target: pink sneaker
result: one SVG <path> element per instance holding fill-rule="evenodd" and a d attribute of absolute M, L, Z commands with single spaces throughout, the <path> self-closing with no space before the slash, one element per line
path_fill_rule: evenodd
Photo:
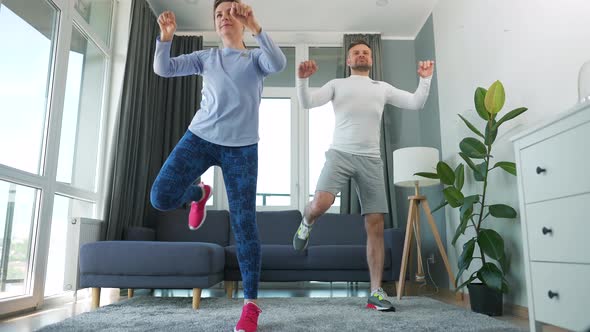
<path fill-rule="evenodd" d="M 188 219 L 188 225 L 191 230 L 196 230 L 201 227 L 204 223 L 206 216 L 206 205 L 207 201 L 212 195 L 212 187 L 199 182 L 198 186 L 204 189 L 204 196 L 197 202 L 191 202 L 191 207 Z"/>
<path fill-rule="evenodd" d="M 262 311 L 256 304 L 252 302 L 248 302 L 242 309 L 242 313 L 240 319 L 234 329 L 234 332 L 254 332 L 257 330 L 258 322 L 258 316 Z"/>

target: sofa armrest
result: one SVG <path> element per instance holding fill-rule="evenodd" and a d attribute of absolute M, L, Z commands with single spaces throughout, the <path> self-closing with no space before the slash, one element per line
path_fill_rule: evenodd
<path fill-rule="evenodd" d="M 126 233 L 125 240 L 132 241 L 155 241 L 156 237 L 156 235 L 155 230 L 151 229 L 152 228 L 140 227 L 131 227 L 127 228 Z"/>
<path fill-rule="evenodd" d="M 397 228 L 390 228 L 384 230 L 384 244 L 385 250 L 389 250 L 391 255 L 391 271 L 392 273 L 389 277 L 390 280 L 398 280 L 399 274 L 400 273 L 402 256 L 405 237 L 405 231 L 401 229 Z"/>

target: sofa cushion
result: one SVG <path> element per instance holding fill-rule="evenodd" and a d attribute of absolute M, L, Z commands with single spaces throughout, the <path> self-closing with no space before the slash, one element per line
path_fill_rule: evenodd
<path fill-rule="evenodd" d="M 85 274 L 119 275 L 162 276 L 200 276 L 223 272 L 225 261 L 224 247 L 209 243 L 187 242 L 118 241 L 100 241 L 82 245 L 80 252 L 80 273 Z"/>
<path fill-rule="evenodd" d="M 366 245 L 366 232 L 364 224 L 364 220 L 362 216 L 358 214 L 349 215 L 328 213 L 320 217 L 313 226 L 309 246 L 324 245 Z"/>
<path fill-rule="evenodd" d="M 306 251 L 300 252 L 293 249 L 292 245 L 261 245 L 262 267 L 263 270 L 278 270 L 301 269 L 305 269 L 307 262 Z M 236 246 L 229 246 L 225 248 L 226 255 L 225 258 L 227 269 L 239 269 L 236 253 Z"/>
<path fill-rule="evenodd" d="M 368 269 L 368 265 L 366 255 L 366 245 L 324 245 L 322 246 L 310 246 L 307 250 L 307 262 L 306 269 L 315 270 L 355 270 Z M 385 250 L 384 269 L 389 269 L 391 260 L 391 254 L 389 250 Z"/>
<path fill-rule="evenodd" d="M 285 211 L 265 211 L 257 212 L 256 215 L 258 228 L 261 244 L 266 245 L 292 245 L 292 241 L 293 235 L 296 231 L 302 218 L 301 213 L 297 210 L 289 210 Z M 235 245 L 235 240 L 233 232 L 230 235 L 230 244 Z"/>
<path fill-rule="evenodd" d="M 179 209 L 165 212 L 157 211 L 157 217 L 156 241 L 181 242 L 200 242 L 213 243 L 223 246 L 229 245 L 229 213 L 224 210 L 208 210 L 205 222 L 201 228 L 197 231 L 191 231 L 188 227 L 188 219 L 189 209 Z"/>

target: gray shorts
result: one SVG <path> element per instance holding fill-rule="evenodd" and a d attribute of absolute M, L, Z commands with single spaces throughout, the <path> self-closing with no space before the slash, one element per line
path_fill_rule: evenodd
<path fill-rule="evenodd" d="M 378 158 L 356 155 L 332 149 L 330 149 L 325 153 L 326 161 L 318 180 L 316 191 L 322 191 L 329 192 L 336 196 L 348 182 L 351 178 L 355 180 L 356 184 L 356 189 L 361 205 L 361 214 L 376 213 L 389 213 L 386 197 L 382 158 Z"/>

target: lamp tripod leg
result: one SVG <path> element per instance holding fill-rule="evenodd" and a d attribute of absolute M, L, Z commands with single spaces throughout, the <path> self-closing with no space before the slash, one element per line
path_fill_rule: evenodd
<path fill-rule="evenodd" d="M 413 230 L 414 216 L 416 208 L 415 200 L 410 200 L 410 203 L 408 211 L 408 216 L 404 243 L 404 247 L 402 255 L 402 259 L 399 278 L 398 279 L 397 296 L 400 300 L 405 290 L 405 285 L 407 266 L 409 258 L 410 249 L 410 245 L 412 240 Z"/>

